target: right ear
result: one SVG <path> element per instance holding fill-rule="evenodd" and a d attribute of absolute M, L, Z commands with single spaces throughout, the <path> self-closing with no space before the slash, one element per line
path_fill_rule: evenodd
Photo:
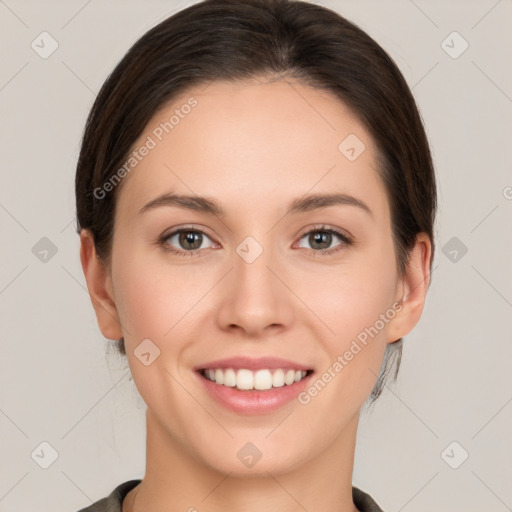
<path fill-rule="evenodd" d="M 98 256 L 96 250 L 92 234 L 88 229 L 82 229 L 80 235 L 80 257 L 83 270 L 92 304 L 96 314 L 98 325 L 104 337 L 111 340 L 116 340 L 122 337 L 123 335 L 115 302 L 110 272 L 107 267 Z"/>

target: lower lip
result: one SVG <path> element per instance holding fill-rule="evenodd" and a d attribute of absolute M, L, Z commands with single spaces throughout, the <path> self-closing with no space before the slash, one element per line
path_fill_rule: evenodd
<path fill-rule="evenodd" d="M 239 390 L 235 387 L 230 387 L 217 384 L 203 376 L 200 372 L 196 372 L 200 380 L 212 397 L 228 409 L 237 413 L 252 414 L 263 414 L 267 412 L 272 412 L 278 409 L 294 399 L 307 387 L 313 372 L 301 380 L 292 384 L 263 391 L 255 390 Z"/>

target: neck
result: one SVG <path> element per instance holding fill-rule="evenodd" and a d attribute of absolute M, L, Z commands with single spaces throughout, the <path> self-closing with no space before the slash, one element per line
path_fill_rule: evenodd
<path fill-rule="evenodd" d="M 123 503 L 123 512 L 146 512 L 150 510 L 165 510 L 169 512 L 195 512 L 207 509 L 211 512 L 219 512 L 229 510 L 243 510 L 247 512 L 260 512 L 263 507 L 266 511 L 293 512 L 300 510 L 321 510 L 327 512 L 357 512 L 352 499 L 352 477 L 356 436 L 359 416 L 354 416 L 342 433 L 329 448 L 315 458 L 287 472 L 279 473 L 264 471 L 252 477 L 237 476 L 234 472 L 222 473 L 200 461 L 187 451 L 183 444 L 169 434 L 148 410 L 146 417 L 147 432 L 146 455 L 146 471 L 143 481 L 127 495 Z"/>

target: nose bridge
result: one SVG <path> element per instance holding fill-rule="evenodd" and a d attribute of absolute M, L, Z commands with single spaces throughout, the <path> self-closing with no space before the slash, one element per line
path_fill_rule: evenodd
<path fill-rule="evenodd" d="M 252 307 L 261 308 L 266 305 L 270 309 L 272 301 L 276 301 L 280 292 L 277 288 L 276 277 L 268 268 L 272 268 L 272 263 L 277 264 L 272 247 L 269 242 L 270 238 L 265 238 L 262 243 L 252 236 L 247 236 L 236 248 L 233 262 L 234 266 L 234 270 L 235 290 L 237 291 L 238 299 L 246 302 L 246 304 L 252 304 Z"/>
<path fill-rule="evenodd" d="M 232 261 L 233 269 L 230 273 L 229 284 L 223 298 L 219 313 L 219 320 L 224 328 L 237 325 L 248 333 L 256 334 L 271 325 L 285 325 L 291 320 L 291 311 L 290 298 L 285 287 L 276 276 L 279 264 L 276 260 L 274 251 L 268 243 L 261 243 L 252 236 L 248 236 L 235 248 Z M 270 237 L 263 240 L 269 241 Z"/>
<path fill-rule="evenodd" d="M 269 292 L 275 288 L 275 275 L 268 269 L 272 267 L 272 263 L 277 264 L 272 248 L 266 238 L 264 244 L 259 242 L 253 236 L 248 236 L 239 244 L 235 250 L 236 256 L 234 256 L 234 269 L 238 288 L 247 287 L 256 295 L 264 294 L 275 295 Z"/>

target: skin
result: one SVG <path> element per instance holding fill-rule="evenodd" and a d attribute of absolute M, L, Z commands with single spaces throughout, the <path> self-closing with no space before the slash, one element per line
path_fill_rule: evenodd
<path fill-rule="evenodd" d="M 106 339 L 124 338 L 128 361 L 136 385 L 147 406 L 147 458 L 145 478 L 124 500 L 123 512 L 154 510 L 228 510 L 293 512 L 299 509 L 356 512 L 351 493 L 355 443 L 360 409 L 375 384 L 386 345 L 409 333 L 421 316 L 429 281 L 430 243 L 425 233 L 419 233 L 405 275 L 398 275 L 386 191 L 375 169 L 375 146 L 364 127 L 335 96 L 296 82 L 248 80 L 236 83 L 217 82 L 189 90 L 157 113 L 134 146 L 142 144 L 155 128 L 193 95 L 199 103 L 124 179 L 117 202 L 111 264 L 103 264 L 97 257 L 91 234 L 85 229 L 81 235 L 81 261 L 99 326 Z M 195 365 L 230 356 L 278 356 L 306 364 L 319 376 L 347 350 L 356 336 L 400 300 L 403 309 L 305 406 L 295 399 L 275 412 L 248 416 L 231 412 L 210 398 L 192 370 Z M 139 214 L 141 207 L 159 195 L 169 191 L 215 198 L 227 212 L 224 218 L 167 205 Z M 286 204 L 304 194 L 342 192 L 366 202 L 373 214 L 351 205 L 340 205 L 284 216 Z M 160 236 L 189 225 L 207 232 L 194 257 L 173 255 L 155 242 Z M 340 251 L 315 256 L 315 239 L 307 234 L 321 224 L 340 229 L 353 237 L 349 246 L 336 236 L 319 247 Z M 337 149 L 348 134 L 356 134 L 367 148 L 353 163 Z M 250 265 L 236 253 L 236 247 L 248 236 L 252 236 L 264 250 Z M 147 367 L 134 355 L 134 350 L 147 337 L 161 350 L 160 356 Z M 251 469 L 240 462 L 236 452 L 249 441 L 264 454 Z M 174 235 L 166 243 L 185 253 L 191 249 Z"/>

